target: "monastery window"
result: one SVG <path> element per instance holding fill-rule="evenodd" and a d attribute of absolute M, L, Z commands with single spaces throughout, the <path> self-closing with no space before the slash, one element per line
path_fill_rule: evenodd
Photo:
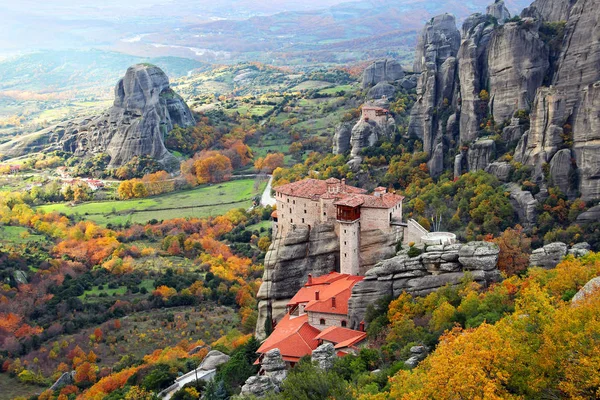
<path fill-rule="evenodd" d="M 287 200 L 287 203 L 289 203 L 289 197 Z"/>
<path fill-rule="evenodd" d="M 348 242 L 344 241 L 344 245 L 347 245 L 347 243 Z"/>
<path fill-rule="evenodd" d="M 292 213 L 292 208 L 291 209 L 290 207 L 289 212 Z"/>
<path fill-rule="evenodd" d="M 302 219 L 302 223 L 304 224 L 305 223 L 305 219 L 303 217 Z"/>
<path fill-rule="evenodd" d="M 324 210 L 323 215 L 324 216 L 326 216 L 326 212 Z"/>
<path fill-rule="evenodd" d="M 347 322 L 346 320 L 342 320 L 341 323 L 341 327 L 345 327 L 347 326 Z"/>
<path fill-rule="evenodd" d="M 321 317 L 320 321 L 320 325 L 325 325 L 325 319 L 322 319 Z"/>
<path fill-rule="evenodd" d="M 296 204 L 295 200 L 293 200 L 293 204 Z"/>
<path fill-rule="evenodd" d="M 304 211 L 305 215 L 307 212 L 307 210 L 305 208 Z"/>
<path fill-rule="evenodd" d="M 290 219 L 290 223 L 293 223 L 293 219 Z"/>
<path fill-rule="evenodd" d="M 344 253 L 344 257 L 346 258 L 347 257 L 347 253 Z"/>
<path fill-rule="evenodd" d="M 345 228 L 344 233 L 347 233 L 346 229 Z"/>

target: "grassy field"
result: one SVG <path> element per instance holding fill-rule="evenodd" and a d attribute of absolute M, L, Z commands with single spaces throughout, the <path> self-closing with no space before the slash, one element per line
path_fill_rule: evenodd
<path fill-rule="evenodd" d="M 122 224 L 127 222 L 138 223 L 145 223 L 152 219 L 163 220 L 181 217 L 204 217 L 221 215 L 234 208 L 247 208 L 251 206 L 253 197 L 262 193 L 266 185 L 266 181 L 260 182 L 255 189 L 255 179 L 244 179 L 200 187 L 191 190 L 176 192 L 148 198 L 117 201 L 90 202 L 72 206 L 65 204 L 56 204 L 41 206 L 37 208 L 48 212 L 55 211 L 69 215 L 77 214 L 102 225 L 111 224 Z"/>
<path fill-rule="evenodd" d="M 289 90 L 292 91 L 310 90 L 315 89 L 321 89 L 325 88 L 330 87 L 334 85 L 329 82 L 321 81 L 310 81 L 310 80 L 301 83 L 294 87 Z"/>
<path fill-rule="evenodd" d="M 341 91 L 348 92 L 356 90 L 358 88 L 354 85 L 348 85 L 350 84 L 346 85 L 340 85 L 329 88 L 323 89 L 318 92 L 322 94 L 333 95 Z"/>
<path fill-rule="evenodd" d="M 0 243 L 6 242 L 15 243 L 26 243 L 34 241 L 38 241 L 43 242 L 47 240 L 45 236 L 41 235 L 33 234 L 29 234 L 28 229 L 23 227 L 13 226 L 0 226 Z"/>
<path fill-rule="evenodd" d="M 21 397 L 27 398 L 34 395 L 39 394 L 47 388 L 33 385 L 27 385 L 19 381 L 18 378 L 12 378 L 6 373 L 2 373 L 0 376 L 0 399 L 7 399 L 5 400 Z"/>

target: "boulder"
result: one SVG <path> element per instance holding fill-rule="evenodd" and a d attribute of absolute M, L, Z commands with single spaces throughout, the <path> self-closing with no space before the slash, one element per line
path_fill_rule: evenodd
<path fill-rule="evenodd" d="M 582 213 L 577 217 L 576 222 L 579 223 L 591 223 L 595 222 L 600 221 L 600 205 L 598 205 L 590 208 L 586 211 Z"/>
<path fill-rule="evenodd" d="M 579 290 L 572 299 L 572 303 L 574 304 L 583 300 L 588 296 L 594 293 L 597 294 L 600 289 L 600 277 L 596 277 L 587 282 L 582 289 Z"/>
<path fill-rule="evenodd" d="M 321 345 L 312 351 L 311 359 L 314 363 L 315 361 L 319 367 L 324 370 L 328 370 L 332 368 L 335 360 L 337 358 L 335 350 L 334 345 L 330 343 L 326 343 Z"/>
<path fill-rule="evenodd" d="M 269 392 L 277 392 L 280 390 L 278 388 L 268 376 L 252 376 L 247 379 L 245 383 L 241 389 L 241 397 L 248 397 L 252 396 L 257 397 L 262 397 L 266 396 Z"/>
<path fill-rule="evenodd" d="M 400 86 L 405 89 L 408 90 L 416 89 L 418 81 L 418 76 L 413 74 L 408 76 L 404 78 L 400 81 Z"/>
<path fill-rule="evenodd" d="M 489 271 L 494 270 L 497 266 L 499 248 L 497 244 L 489 242 L 477 241 L 473 242 L 470 242 L 462 246 L 459 251 L 459 261 L 463 266 L 465 270 L 480 270 Z"/>
<path fill-rule="evenodd" d="M 523 127 L 520 123 L 519 118 L 512 118 L 510 125 L 505 127 L 502 132 L 501 137 L 503 141 L 507 143 L 518 142 L 522 136 L 524 132 Z"/>
<path fill-rule="evenodd" d="M 272 381 L 279 387 L 284 380 L 287 376 L 287 367 L 285 362 L 283 359 L 279 349 L 275 348 L 268 351 L 263 357 L 261 364 L 261 368 L 265 375 L 271 378 Z"/>
<path fill-rule="evenodd" d="M 590 252 L 591 246 L 586 242 L 581 242 L 583 243 L 578 243 L 574 245 L 568 250 L 568 254 L 573 256 L 576 257 L 582 257 L 586 255 Z"/>
<path fill-rule="evenodd" d="M 510 163 L 506 162 L 492 162 L 485 168 L 485 172 L 489 173 L 495 176 L 499 180 L 503 182 L 509 182 L 513 169 Z"/>
<path fill-rule="evenodd" d="M 206 371 L 210 370 L 215 369 L 219 366 L 229 361 L 230 358 L 231 357 L 217 350 L 211 350 L 206 356 L 200 365 L 199 368 Z"/>
<path fill-rule="evenodd" d="M 545 245 L 541 248 L 534 250 L 530 256 L 529 263 L 530 267 L 541 267 L 547 269 L 551 269 L 555 267 L 562 259 L 567 253 L 567 244 L 560 242 L 556 242 Z"/>

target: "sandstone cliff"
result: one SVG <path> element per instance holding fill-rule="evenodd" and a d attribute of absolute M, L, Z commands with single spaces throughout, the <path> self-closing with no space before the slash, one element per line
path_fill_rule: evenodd
<path fill-rule="evenodd" d="M 193 125 L 195 121 L 188 107 L 181 97 L 170 88 L 168 77 L 159 67 L 140 63 L 129 68 L 124 76 L 115 86 L 115 99 L 112 107 L 101 115 L 65 122 L 31 135 L 30 138 L 16 140 L 0 146 L 0 152 L 10 156 L 17 156 L 32 151 L 60 149 L 71 152 L 78 156 L 85 156 L 89 154 L 106 153 L 111 156 L 110 167 L 117 167 L 126 163 L 135 156 L 147 156 L 153 158 L 167 167 L 176 160 L 165 148 L 163 138 L 176 125 L 184 127 Z"/>

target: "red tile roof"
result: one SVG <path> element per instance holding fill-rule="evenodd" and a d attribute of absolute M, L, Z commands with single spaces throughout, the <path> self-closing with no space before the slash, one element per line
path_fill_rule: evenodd
<path fill-rule="evenodd" d="M 316 339 L 331 342 L 335 344 L 335 348 L 339 348 L 348 347 L 360 342 L 366 338 L 367 334 L 363 332 L 341 327 L 337 327 L 333 326 L 328 328 L 324 330 L 318 335 L 317 335 Z"/>
<path fill-rule="evenodd" d="M 334 202 L 334 205 L 338 206 L 336 205 L 351 207 L 357 207 L 363 204 L 364 204 L 364 200 L 360 197 L 358 195 L 354 195 L 352 196 L 348 196 Z"/>
<path fill-rule="evenodd" d="M 317 199 L 321 196 L 326 194 L 328 190 L 328 186 L 327 181 L 310 178 L 276 187 L 275 190 L 277 193 L 281 193 L 288 196 L 300 197 L 304 198 Z M 366 190 L 344 184 L 344 193 L 351 194 L 366 193 Z M 333 183 L 339 183 L 341 182 L 333 177 L 328 180 L 335 179 L 336 182 L 330 182 Z"/>
<path fill-rule="evenodd" d="M 298 304 L 305 303 L 305 311 L 345 315 L 348 313 L 348 301 L 350 297 L 353 286 L 364 278 L 363 277 L 344 274 L 340 274 L 336 272 L 332 272 L 326 275 L 312 279 L 312 283 L 301 288 L 292 299 L 288 302 L 288 306 L 293 306 Z M 319 300 L 316 300 L 316 292 L 319 291 Z M 332 298 L 335 298 L 335 307 L 333 307 Z"/>
<path fill-rule="evenodd" d="M 284 360 L 289 361 L 297 361 L 305 355 L 311 354 L 313 350 L 317 348 L 319 344 L 315 337 L 321 332 L 308 324 L 308 315 L 304 314 L 296 317 L 286 314 L 282 320 L 277 324 L 273 332 L 262 344 L 257 351 L 257 353 L 265 353 L 272 349 L 277 348 L 279 349 Z"/>

